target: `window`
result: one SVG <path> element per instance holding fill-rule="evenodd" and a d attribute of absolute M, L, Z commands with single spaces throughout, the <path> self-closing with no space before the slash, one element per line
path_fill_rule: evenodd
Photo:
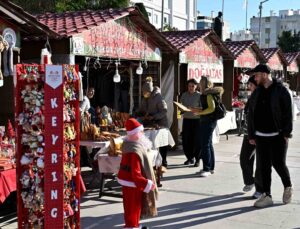
<path fill-rule="evenodd" d="M 168 17 L 164 17 L 164 24 L 168 23 L 167 18 Z"/>
<path fill-rule="evenodd" d="M 154 14 L 154 23 L 157 24 L 158 24 L 158 15 L 156 14 Z"/>
<path fill-rule="evenodd" d="M 265 38 L 265 43 L 268 44 L 270 43 L 270 39 L 268 37 L 266 40 Z"/>
<path fill-rule="evenodd" d="M 265 33 L 270 34 L 270 28 L 265 28 Z"/>
<path fill-rule="evenodd" d="M 270 22 L 270 17 L 266 17 L 265 20 L 265 22 Z"/>
<path fill-rule="evenodd" d="M 151 15 L 151 12 L 147 12 L 149 18 L 150 16 L 151 18 L 152 13 Z"/>

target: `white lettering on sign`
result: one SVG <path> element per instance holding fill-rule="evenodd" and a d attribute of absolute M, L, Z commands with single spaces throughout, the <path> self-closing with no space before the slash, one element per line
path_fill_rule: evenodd
<path fill-rule="evenodd" d="M 53 117 L 52 118 L 52 127 L 56 127 L 57 125 L 57 117 L 55 116 Z"/>
<path fill-rule="evenodd" d="M 51 211 L 51 217 L 53 218 L 57 218 L 57 208 L 53 208 Z"/>
<path fill-rule="evenodd" d="M 58 107 L 57 102 L 57 98 L 52 98 L 51 101 L 51 108 L 54 109 Z"/>
<path fill-rule="evenodd" d="M 51 159 L 52 164 L 56 164 L 57 162 L 57 154 L 56 153 L 52 153 L 52 161 Z"/>
<path fill-rule="evenodd" d="M 57 141 L 58 137 L 57 135 L 53 135 L 52 133 L 52 145 L 55 145 L 56 141 Z"/>
<path fill-rule="evenodd" d="M 58 191 L 56 190 L 51 190 L 51 199 L 53 200 L 54 199 L 58 199 Z"/>
<path fill-rule="evenodd" d="M 56 172 L 52 172 L 51 175 L 52 173 L 53 180 L 51 181 L 56 182 L 58 180 L 56 176 Z"/>
<path fill-rule="evenodd" d="M 223 75 L 223 66 L 222 62 L 218 63 L 189 63 L 188 66 L 188 76 L 187 80 L 191 79 L 195 79 L 198 83 L 199 82 L 202 76 L 208 76 L 210 80 L 214 83 L 223 83 L 224 78 Z"/>

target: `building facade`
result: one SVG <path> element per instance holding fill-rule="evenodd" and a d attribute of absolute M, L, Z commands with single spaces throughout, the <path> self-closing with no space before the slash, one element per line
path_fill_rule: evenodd
<path fill-rule="evenodd" d="M 246 30 L 240 30 L 235 32 L 234 32 L 230 34 L 230 39 L 233 41 L 240 41 L 253 40 L 253 36 L 251 32 L 252 31 Z"/>
<path fill-rule="evenodd" d="M 179 30 L 192 30 L 196 29 L 197 7 L 197 0 L 131 0 L 131 4 L 142 2 L 144 5 L 148 13 L 150 23 L 154 25 L 157 29 L 161 28 L 162 1 L 164 1 L 164 10 L 163 25 L 169 25 L 178 29 Z"/>
<path fill-rule="evenodd" d="M 259 17 L 252 17 L 250 23 L 251 32 L 255 41 L 259 44 L 260 48 L 272 48 L 277 47 L 277 42 L 278 38 L 282 33 L 284 31 L 290 31 L 293 33 L 298 33 L 300 30 L 300 10 L 280 10 L 278 16 L 272 11 L 270 12 L 270 16 L 264 17 L 261 18 L 261 39 L 259 39 Z"/>

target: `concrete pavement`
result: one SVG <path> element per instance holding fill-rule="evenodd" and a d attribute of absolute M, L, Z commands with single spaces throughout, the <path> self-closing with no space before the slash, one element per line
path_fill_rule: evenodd
<path fill-rule="evenodd" d="M 182 151 L 174 151 L 169 153 L 168 161 L 170 166 L 162 181 L 163 186 L 160 190 L 160 194 L 158 204 L 158 217 L 141 221 L 151 228 L 170 229 L 179 229 L 183 228 L 196 229 L 212 229 L 216 228 L 245 229 L 265 229 L 272 228 L 293 229 L 300 228 L 300 121 L 298 116 L 298 120 L 294 124 L 294 138 L 290 140 L 287 162 L 289 167 L 294 187 L 294 196 L 291 204 L 283 205 L 282 200 L 283 187 L 277 174 L 273 169 L 272 182 L 272 190 L 274 206 L 263 209 L 257 209 L 253 207 L 254 200 L 251 197 L 253 192 L 247 193 L 242 192 L 243 184 L 241 171 L 239 163 L 239 154 L 242 138 L 235 135 L 230 135 L 228 140 L 222 135 L 220 143 L 215 145 L 216 161 L 216 173 L 207 178 L 201 178 L 195 174 L 200 168 L 188 167 L 182 166 L 185 159 Z M 83 229 L 108 229 L 121 228 L 123 223 L 123 218 L 122 199 L 114 197 L 103 196 L 100 200 L 98 197 L 98 189 L 89 189 L 82 199 L 81 210 L 81 224 Z M 12 215 L 9 220 L 0 224 L 0 228 L 16 228 L 16 218 Z"/>

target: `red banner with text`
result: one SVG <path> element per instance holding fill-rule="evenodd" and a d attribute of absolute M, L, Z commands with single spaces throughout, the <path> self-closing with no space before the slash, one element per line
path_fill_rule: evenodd
<path fill-rule="evenodd" d="M 63 223 L 64 215 L 63 202 L 64 192 L 63 194 L 64 186 L 64 178 L 63 148 L 63 99 L 63 81 L 62 66 L 46 65 L 45 80 L 45 134 L 45 187 L 45 229 L 60 228 L 64 228 L 64 221 Z"/>

